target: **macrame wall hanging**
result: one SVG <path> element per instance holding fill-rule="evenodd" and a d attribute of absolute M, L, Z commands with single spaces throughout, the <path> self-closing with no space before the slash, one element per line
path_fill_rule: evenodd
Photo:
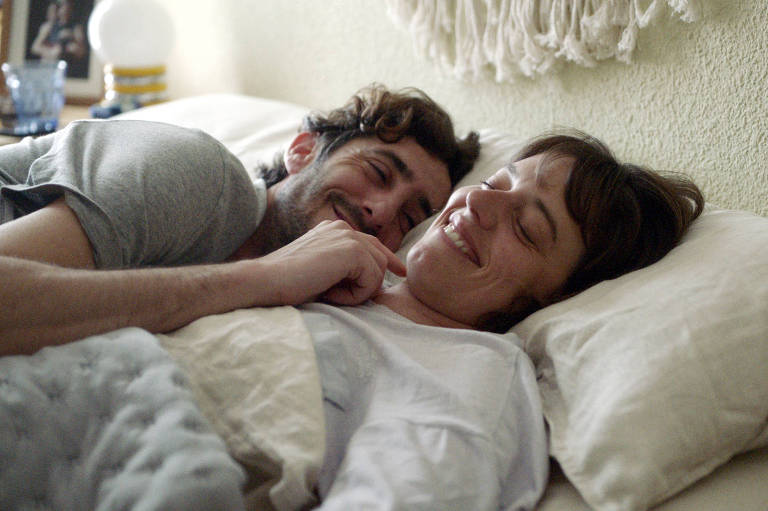
<path fill-rule="evenodd" d="M 546 73 L 559 61 L 567 61 L 590 67 L 602 60 L 613 58 L 629 63 L 635 46 L 638 30 L 646 26 L 663 11 L 671 8 L 683 21 L 692 22 L 700 16 L 700 0 L 387 0 L 389 16 L 412 34 L 417 53 L 435 60 L 440 65 L 461 78 L 479 78 L 489 67 L 499 82 L 510 81 L 521 74 L 532 77 Z"/>

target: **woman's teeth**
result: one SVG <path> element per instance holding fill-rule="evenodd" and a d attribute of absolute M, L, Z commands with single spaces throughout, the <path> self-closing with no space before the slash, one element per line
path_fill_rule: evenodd
<path fill-rule="evenodd" d="M 455 230 L 451 224 L 447 224 L 443 229 L 448 238 L 453 242 L 456 247 L 460 249 L 463 253 L 469 255 L 469 251 L 464 241 Z"/>

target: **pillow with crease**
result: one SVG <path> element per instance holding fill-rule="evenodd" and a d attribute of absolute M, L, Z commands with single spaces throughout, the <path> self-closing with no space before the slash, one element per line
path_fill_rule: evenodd
<path fill-rule="evenodd" d="M 550 431 L 550 453 L 559 462 L 566 476 L 595 510 L 639 510 L 654 505 L 700 479 L 737 454 L 768 443 L 768 219 L 750 213 L 709 208 L 694 223 L 682 242 L 658 263 L 611 281 L 603 282 L 570 299 L 538 311 L 514 327 L 536 365 L 544 412 Z"/>

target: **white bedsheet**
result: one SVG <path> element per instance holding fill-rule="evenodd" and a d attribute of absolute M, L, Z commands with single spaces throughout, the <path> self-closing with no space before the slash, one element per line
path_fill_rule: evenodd
<path fill-rule="evenodd" d="M 199 407 L 225 442 L 231 455 L 247 468 L 252 478 L 246 492 L 250 509 L 260 509 L 272 504 L 277 510 L 297 510 L 316 502 L 314 491 L 325 448 L 325 435 L 321 393 L 316 361 L 311 339 L 297 310 L 291 307 L 245 309 L 202 318 L 168 335 L 158 335 L 161 344 L 184 369 Z M 270 502 L 264 501 L 267 491 Z"/>
<path fill-rule="evenodd" d="M 322 509 L 422 509 L 429 510 L 532 509 L 546 483 L 546 446 L 543 421 L 531 365 L 514 340 L 482 332 L 441 329 L 413 324 L 379 306 L 340 308 L 311 303 L 298 310 L 291 307 L 255 308 L 202 318 L 169 335 L 157 336 L 184 371 L 199 407 L 225 442 L 229 453 L 253 474 L 261 475 L 246 498 L 249 509 L 297 510 L 317 504 L 317 489 L 324 498 Z M 344 420 L 332 420 L 333 429 L 325 436 L 323 397 L 343 409 Z M 318 330 L 318 320 L 307 322 L 307 314 L 315 313 L 334 326 Z M 324 363 L 322 392 L 317 354 Z M 311 337 L 333 333 L 326 343 Z M 356 378 L 334 378 L 338 374 Z"/>

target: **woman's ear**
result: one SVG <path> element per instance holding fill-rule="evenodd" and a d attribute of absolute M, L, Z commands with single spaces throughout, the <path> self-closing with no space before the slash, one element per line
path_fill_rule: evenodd
<path fill-rule="evenodd" d="M 315 151 L 317 139 L 317 135 L 306 131 L 302 131 L 295 136 L 286 150 L 284 156 L 285 167 L 289 175 L 296 174 L 305 168 L 308 164 L 314 160 L 315 156 Z"/>

